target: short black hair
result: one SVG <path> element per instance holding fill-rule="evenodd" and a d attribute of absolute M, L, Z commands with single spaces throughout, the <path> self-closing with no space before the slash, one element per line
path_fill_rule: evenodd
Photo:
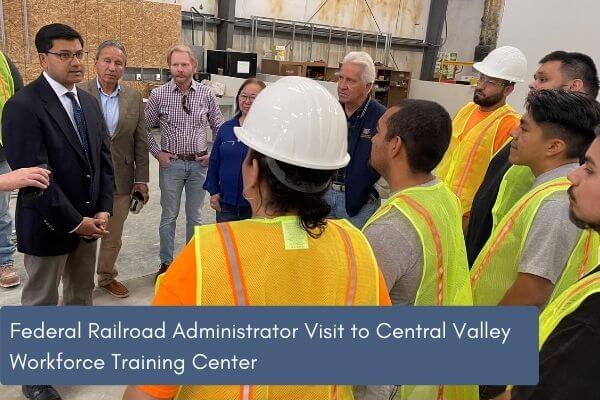
<path fill-rule="evenodd" d="M 430 173 L 441 161 L 449 145 L 452 134 L 452 121 L 447 111 L 439 104 L 433 101 L 409 99 L 404 99 L 394 107 L 395 111 L 389 118 L 387 122 L 387 141 L 396 136 L 400 137 L 406 146 L 410 170 L 415 173 L 420 172 Z"/>
<path fill-rule="evenodd" d="M 38 53 L 47 53 L 53 46 L 53 41 L 58 39 L 71 40 L 78 39 L 83 48 L 84 42 L 82 36 L 74 29 L 68 25 L 57 23 L 53 23 L 42 27 L 37 33 L 35 37 L 35 45 Z"/>
<path fill-rule="evenodd" d="M 552 61 L 559 61 L 562 65 L 562 69 L 569 79 L 581 79 L 583 83 L 585 92 L 595 98 L 597 97 L 599 90 L 599 82 L 597 70 L 594 62 L 591 57 L 585 54 L 577 52 L 567 52 L 559 50 L 550 53 L 541 59 L 539 62 L 541 64 Z"/>
<path fill-rule="evenodd" d="M 543 90 L 531 91 L 526 100 L 526 111 L 536 123 L 541 125 L 543 134 L 547 137 L 561 139 L 567 144 L 566 158 L 579 158 L 584 156 L 587 149 L 595 138 L 595 130 L 600 122 L 600 104 L 594 98 L 584 93 L 561 90 Z"/>

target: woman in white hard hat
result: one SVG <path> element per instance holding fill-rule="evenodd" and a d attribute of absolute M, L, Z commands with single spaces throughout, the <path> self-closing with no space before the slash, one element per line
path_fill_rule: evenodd
<path fill-rule="evenodd" d="M 236 136 L 250 149 L 242 167 L 244 194 L 252 208 L 253 219 L 196 227 L 195 237 L 177 258 L 159 283 L 154 305 L 215 305 L 238 306 L 283 305 L 294 306 L 389 305 L 390 301 L 371 249 L 361 232 L 345 220 L 325 220 L 330 208 L 323 198 L 335 170 L 347 165 L 347 126 L 344 113 L 338 101 L 316 82 L 305 78 L 286 77 L 269 86 L 259 94 L 243 126 L 235 128 Z M 123 399 L 195 399 L 226 400 L 251 398 L 272 400 L 307 399 L 352 399 L 351 387 L 345 386 L 262 386 L 131 386 L 126 391 Z"/>
<path fill-rule="evenodd" d="M 216 212 L 216 222 L 223 222 L 233 221 L 246 219 L 251 217 L 252 211 L 248 201 L 244 199 L 242 191 L 243 187 L 241 172 L 241 167 L 247 153 L 248 147 L 237 139 L 234 133 L 234 128 L 243 125 L 253 103 L 257 96 L 266 86 L 264 82 L 255 78 L 249 78 L 243 82 L 238 91 L 236 98 L 237 112 L 233 118 L 223 124 L 219 129 L 211 152 L 207 176 L 203 188 L 210 193 L 210 205 Z"/>

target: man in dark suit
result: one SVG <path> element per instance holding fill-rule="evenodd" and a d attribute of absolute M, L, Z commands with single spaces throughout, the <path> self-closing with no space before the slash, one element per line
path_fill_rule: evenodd
<path fill-rule="evenodd" d="M 23 305 L 58 305 L 58 287 L 62 277 L 63 285 L 63 305 L 92 305 L 96 245 L 95 240 L 107 234 L 106 225 L 111 212 L 114 181 L 106 125 L 98 103 L 91 95 L 74 86 L 84 78 L 84 53 L 82 36 L 70 27 L 62 24 L 51 24 L 41 28 L 36 35 L 35 42 L 43 74 L 11 98 L 5 105 L 2 120 L 3 141 L 8 162 L 12 169 L 42 165 L 51 171 L 51 184 L 44 190 L 30 188 L 19 192 L 16 211 L 16 226 L 19 251 L 24 253 L 24 263 L 28 278 L 23 288 L 21 301 Z M 21 388 L 28 399 L 47 400 L 61 399 L 59 395 L 50 385 L 28 385 Z"/>
<path fill-rule="evenodd" d="M 113 198 L 113 212 L 107 228 L 109 232 L 101 241 L 97 264 L 98 285 L 114 296 L 121 298 L 129 296 L 128 288 L 116 279 L 118 272 L 116 266 L 116 262 L 122 243 L 121 239 L 124 223 L 128 215 L 131 196 L 136 191 L 144 197 L 144 202 L 148 201 L 149 157 L 144 112 L 144 106 L 140 93 L 134 89 L 119 85 L 119 79 L 123 76 L 126 66 L 127 58 L 124 46 L 115 40 L 107 40 L 100 44 L 96 53 L 96 77 L 80 85 L 82 89 L 93 95 L 100 103 L 108 129 L 115 177 L 115 190 Z"/>

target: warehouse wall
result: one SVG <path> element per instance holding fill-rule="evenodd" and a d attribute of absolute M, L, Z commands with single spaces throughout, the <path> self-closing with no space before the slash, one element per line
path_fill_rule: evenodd
<path fill-rule="evenodd" d="M 447 11 L 447 36 L 446 43 L 441 47 L 440 51 L 445 52 L 454 52 L 458 53 L 458 59 L 464 61 L 472 61 L 474 57 L 474 51 L 479 42 L 479 38 L 481 30 L 481 21 L 484 9 L 485 0 L 449 0 Z"/>
<path fill-rule="evenodd" d="M 167 49 L 181 40 L 181 9 L 179 5 L 157 3 L 140 0 L 60 0 L 60 5 L 50 0 L 27 0 L 28 30 L 24 25 L 23 0 L 3 0 L 4 18 L 7 46 L 7 53 L 17 66 L 27 82 L 36 78 L 40 72 L 38 57 L 34 42 L 35 33 L 44 25 L 57 22 L 64 23 L 72 26 L 82 34 L 85 42 L 85 49 L 90 52 L 87 57 L 87 79 L 94 76 L 93 68 L 95 52 L 98 44 L 107 39 L 117 39 L 123 43 L 128 53 L 128 67 L 157 68 L 166 66 L 165 54 Z M 26 38 L 29 38 L 29 51 L 26 51 Z M 135 82 L 133 86 L 141 86 Z"/>
<path fill-rule="evenodd" d="M 600 37 L 600 26 L 597 21 L 600 10 L 600 3 L 596 0 L 579 0 L 576 8 L 570 3 L 559 0 L 531 0 L 527 1 L 511 0 L 505 0 L 504 11 L 501 21 L 498 42 L 498 46 L 511 45 L 520 48 L 524 53 L 528 61 L 528 72 L 526 82 L 522 84 L 518 84 L 514 92 L 508 99 L 510 104 L 519 110 L 523 111 L 524 100 L 528 92 L 527 83 L 531 80 L 541 58 L 548 53 L 555 50 L 576 51 L 588 54 L 595 62 L 598 68 L 600 64 L 600 48 L 594 38 Z"/>
<path fill-rule="evenodd" d="M 301 21 L 306 21 L 317 12 L 310 22 L 318 24 L 330 25 L 375 32 L 379 31 L 364 0 L 328 0 L 324 4 L 323 0 L 236 0 L 236 17 L 245 18 L 256 16 Z M 420 39 L 425 39 L 430 0 L 368 0 L 371 10 L 382 32 L 389 32 L 396 36 Z M 319 10 L 320 5 L 324 6 Z"/>

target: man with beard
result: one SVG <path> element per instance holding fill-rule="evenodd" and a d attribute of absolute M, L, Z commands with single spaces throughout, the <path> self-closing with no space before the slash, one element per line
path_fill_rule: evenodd
<path fill-rule="evenodd" d="M 584 278 L 569 288 L 546 308 L 540 317 L 540 372 L 538 385 L 532 386 L 516 386 L 511 393 L 511 400 L 525 400 L 534 399 L 557 400 L 568 399 L 589 400 L 598 398 L 597 377 L 600 366 L 600 265 Z M 596 232 L 600 232 L 600 155 L 600 139 L 598 135 L 587 152 L 580 167 L 567 176 L 572 185 L 569 189 L 571 220 L 581 228 L 590 228 Z"/>
<path fill-rule="evenodd" d="M 513 92 L 515 83 L 523 81 L 527 67 L 527 62 L 522 52 L 515 47 L 505 46 L 494 50 L 481 62 L 475 63 L 473 67 L 481 73 L 472 101 L 459 111 L 453 121 L 453 133 L 450 146 L 442 161 L 436 170 L 436 175 L 447 184 L 460 200 L 463 217 L 463 227 L 467 226 L 473 198 L 483 179 L 490 161 L 509 139 L 509 134 L 519 123 L 519 115 L 505 100 Z"/>
<path fill-rule="evenodd" d="M 599 85 L 596 66 L 591 58 L 584 54 L 575 52 L 555 51 L 543 57 L 539 62 L 539 66 L 534 75 L 534 79 L 529 85 L 530 90 L 551 89 L 562 89 L 587 93 L 594 98 L 598 95 Z M 506 144 L 491 161 L 485 176 L 473 200 L 470 220 L 466 236 L 466 243 L 469 265 L 472 265 L 490 235 L 493 225 L 492 209 L 497 199 L 501 182 L 511 165 L 508 160 L 510 151 L 510 145 Z"/>
<path fill-rule="evenodd" d="M 167 61 L 173 78 L 167 83 L 151 92 L 145 110 L 145 118 L 148 131 L 148 147 L 150 152 L 159 162 L 159 172 L 160 202 L 162 210 L 159 228 L 160 246 L 160 264 L 157 276 L 165 272 L 173 259 L 176 224 L 180 208 L 182 192 L 185 188 L 186 243 L 192 239 L 195 225 L 201 225 L 201 210 L 205 194 L 203 186 L 206 177 L 209 160 L 208 149 L 208 131 L 212 130 L 213 138 L 224 121 L 213 92 L 207 86 L 193 80 L 193 74 L 197 68 L 197 61 L 191 49 L 183 45 L 175 45 L 167 51 Z M 150 130 L 160 125 L 161 138 L 158 144 Z"/>

